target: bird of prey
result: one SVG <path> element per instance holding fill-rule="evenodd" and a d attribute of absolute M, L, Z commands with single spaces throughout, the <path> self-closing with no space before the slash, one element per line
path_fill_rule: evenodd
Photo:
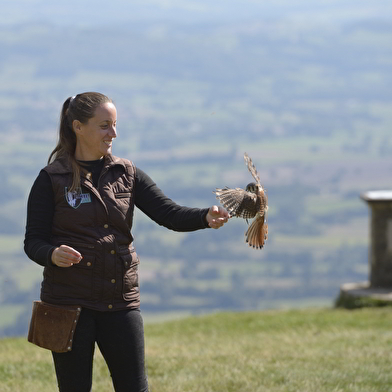
<path fill-rule="evenodd" d="M 255 218 L 252 222 L 245 234 L 246 242 L 252 247 L 258 249 L 263 248 L 264 244 L 268 237 L 267 213 L 268 209 L 268 201 L 266 191 L 261 185 L 259 176 L 255 167 L 250 157 L 245 152 L 244 157 L 247 166 L 255 181 L 248 184 L 245 189 L 239 188 L 234 189 L 226 187 L 222 189 L 218 188 L 214 191 L 216 197 L 220 202 L 228 211 L 231 216 L 245 218 L 248 224 L 248 219 Z"/>

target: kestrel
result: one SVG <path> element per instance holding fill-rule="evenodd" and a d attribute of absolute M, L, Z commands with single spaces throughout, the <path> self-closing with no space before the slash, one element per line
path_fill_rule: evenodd
<path fill-rule="evenodd" d="M 248 168 L 255 181 L 248 184 L 245 190 L 241 188 L 237 188 L 233 189 L 226 187 L 222 189 L 218 188 L 214 192 L 217 198 L 220 202 L 228 211 L 231 216 L 240 217 L 244 218 L 248 223 L 248 219 L 255 218 L 245 233 L 246 241 L 251 247 L 258 249 L 263 248 L 264 244 L 268 237 L 267 213 L 268 209 L 268 201 L 266 191 L 260 183 L 260 179 L 256 169 L 250 157 L 245 152 L 244 159 Z"/>

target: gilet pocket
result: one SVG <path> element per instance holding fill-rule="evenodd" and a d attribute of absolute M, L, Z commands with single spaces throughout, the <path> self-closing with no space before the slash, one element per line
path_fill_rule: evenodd
<path fill-rule="evenodd" d="M 124 300 L 131 301 L 138 298 L 139 292 L 139 282 L 138 275 L 139 259 L 136 253 L 134 251 L 129 254 L 120 256 L 122 261 L 124 270 L 123 281 L 123 286 L 122 291 Z"/>
<path fill-rule="evenodd" d="M 52 291 L 54 296 L 66 296 L 70 298 L 89 298 L 92 296 L 93 288 L 93 270 L 95 262 L 95 257 L 91 255 L 85 255 L 79 263 L 72 266 L 64 268 L 60 267 L 53 267 L 52 271 L 53 275 L 52 286 Z"/>

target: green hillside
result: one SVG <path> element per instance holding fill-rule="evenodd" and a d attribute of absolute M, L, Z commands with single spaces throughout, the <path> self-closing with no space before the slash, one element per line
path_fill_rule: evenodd
<path fill-rule="evenodd" d="M 245 187 L 252 179 L 244 164 L 244 151 L 252 157 L 269 198 L 269 237 L 266 247 L 260 253 L 245 245 L 246 222 L 233 218 L 221 231 L 206 230 L 193 233 L 173 233 L 159 226 L 136 209 L 132 232 L 140 259 L 140 277 L 143 312 L 150 317 L 172 314 L 198 314 L 220 310 L 261 310 L 288 306 L 331 305 L 343 283 L 367 280 L 368 274 L 369 219 L 367 205 L 358 197 L 364 191 L 391 188 L 392 116 L 392 40 L 391 5 L 385 0 L 372 2 L 336 1 L 284 0 L 277 2 L 233 1 L 162 2 L 157 13 L 147 12 L 141 2 L 110 1 L 110 12 L 84 2 L 73 0 L 64 8 L 25 0 L 10 7 L 0 23 L 0 118 L 3 149 L 0 164 L 0 337 L 25 334 L 32 301 L 38 298 L 43 269 L 27 259 L 22 249 L 28 192 L 55 144 L 60 108 L 64 99 L 79 92 L 97 90 L 112 96 L 118 109 L 118 137 L 113 144 L 113 153 L 132 160 L 154 180 L 165 194 L 180 204 L 192 207 L 207 207 L 218 202 L 212 192 L 217 187 Z M 105 18 L 105 25 L 97 21 L 97 13 Z M 174 12 L 174 2 L 185 13 Z M 164 17 L 176 14 L 176 23 Z M 226 19 L 230 8 L 233 18 Z M 204 5 L 196 11 L 195 3 Z"/>
<path fill-rule="evenodd" d="M 388 392 L 392 390 L 392 375 L 390 368 L 392 357 L 392 313 L 390 308 L 368 308 L 353 311 L 330 309 L 316 309 L 236 313 L 222 313 L 199 317 L 194 317 L 146 326 L 147 366 L 151 392 L 170 392 L 266 392 Z M 56 388 L 50 353 L 27 342 L 25 338 L 0 339 L 0 392 L 53 392 Z M 94 392 L 111 391 L 110 378 L 100 355 L 96 354 L 94 373 Z"/>

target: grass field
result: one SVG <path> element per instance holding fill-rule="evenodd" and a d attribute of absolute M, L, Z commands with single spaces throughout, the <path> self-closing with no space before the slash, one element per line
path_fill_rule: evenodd
<path fill-rule="evenodd" d="M 191 392 L 256 392 L 260 391 L 281 392 L 386 392 L 392 390 L 392 374 L 390 370 L 392 359 L 392 311 L 387 308 L 364 309 L 352 311 L 323 308 L 315 309 L 216 314 L 146 325 L 146 352 L 150 391 Z M 0 392 L 43 392 L 57 390 L 50 353 L 27 343 L 24 338 L 0 340 Z M 109 374 L 101 356 L 97 353 L 95 359 L 93 392 L 112 390 Z"/>

